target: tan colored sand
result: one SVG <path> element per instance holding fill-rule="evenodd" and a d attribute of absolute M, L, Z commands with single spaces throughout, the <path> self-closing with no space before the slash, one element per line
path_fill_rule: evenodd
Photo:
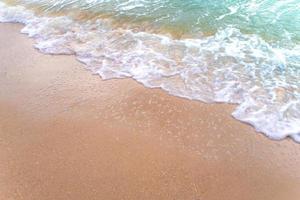
<path fill-rule="evenodd" d="M 256 132 L 252 128 L 233 119 L 230 114 L 234 107 L 226 105 L 208 105 L 171 96 L 158 89 L 147 89 L 132 80 L 116 80 L 102 81 L 99 76 L 93 75 L 71 56 L 53 56 L 40 54 L 32 48 L 32 41 L 19 33 L 21 25 L 13 24 L 0 24 L 0 200 L 7 200 L 128 200 L 169 200 L 300 200 L 300 145 L 289 140 L 273 141 Z"/>

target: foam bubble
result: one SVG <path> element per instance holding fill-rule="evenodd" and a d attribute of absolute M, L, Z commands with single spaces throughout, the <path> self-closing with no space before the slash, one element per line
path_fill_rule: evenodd
<path fill-rule="evenodd" d="M 18 22 L 26 25 L 21 31 L 36 39 L 35 47 L 44 53 L 57 54 L 73 54 L 91 70 L 105 79 L 130 77 L 149 87 L 161 88 L 173 95 L 201 101 L 209 103 L 214 102 L 221 102 L 239 104 L 233 114 L 235 118 L 254 126 L 257 131 L 265 133 L 269 137 L 275 139 L 281 139 L 289 136 L 300 143 L 300 86 L 299 82 L 300 72 L 300 47 L 296 45 L 288 47 L 284 47 L 266 42 L 258 36 L 242 34 L 238 29 L 231 27 L 221 29 L 213 36 L 199 38 L 178 40 L 162 35 L 152 34 L 144 32 L 137 32 L 127 29 L 112 28 L 109 21 L 103 20 L 80 22 L 67 17 L 37 17 L 30 11 L 21 6 L 9 7 L 0 2 L 0 22 Z"/>

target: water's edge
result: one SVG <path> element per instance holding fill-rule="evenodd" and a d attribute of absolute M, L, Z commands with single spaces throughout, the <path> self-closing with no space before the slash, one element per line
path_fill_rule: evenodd
<path fill-rule="evenodd" d="M 86 65 L 88 69 L 105 79 L 118 78 L 132 78 L 150 88 L 160 88 L 172 95 L 208 103 L 220 102 L 239 105 L 233 113 L 233 117 L 254 127 L 257 132 L 261 132 L 270 138 L 278 140 L 287 137 L 293 138 L 296 142 L 300 142 L 300 120 L 296 117 L 289 120 L 283 120 L 275 113 L 287 105 L 281 105 L 279 101 L 275 103 L 264 100 L 256 99 L 256 95 L 266 97 L 265 91 L 257 89 L 254 83 L 247 80 L 251 80 L 251 70 L 237 73 L 242 75 L 249 74 L 250 78 L 246 77 L 244 81 L 235 77 L 235 73 L 239 70 L 240 64 L 232 61 L 233 57 L 227 55 L 216 59 L 222 64 L 223 68 L 210 72 L 210 65 L 216 65 L 215 54 L 219 53 L 219 43 L 223 43 L 224 55 L 229 47 L 230 55 L 234 54 L 235 58 L 239 58 L 243 52 L 250 51 L 249 46 L 237 52 L 233 52 L 235 48 L 244 48 L 243 40 L 253 42 L 253 45 L 261 45 L 265 48 L 269 48 L 267 53 L 277 57 L 266 61 L 280 67 L 282 53 L 271 47 L 262 40 L 253 36 L 245 36 L 232 27 L 217 34 L 216 36 L 197 40 L 188 39 L 184 40 L 175 40 L 163 35 L 149 34 L 145 32 L 133 32 L 129 30 L 111 30 L 108 22 L 99 20 L 93 24 L 89 21 L 86 25 L 79 24 L 66 17 L 58 17 L 54 18 L 46 17 L 37 17 L 31 12 L 22 7 L 8 7 L 0 2 L 0 22 L 13 22 L 25 24 L 21 32 L 36 40 L 35 48 L 46 54 L 60 54 L 75 55 L 78 60 Z M 237 46 L 231 42 L 225 43 L 228 37 L 243 39 Z M 285 99 L 286 94 L 277 87 L 275 97 Z M 250 63 L 257 58 L 250 57 L 241 61 Z M 299 105 L 297 100 L 288 103 L 295 104 L 295 110 Z M 194 63 L 202 63 L 204 67 L 200 69 Z M 264 65 L 268 65 L 262 60 L 257 61 Z M 184 57 L 181 52 L 189 52 Z M 201 55 L 201 60 L 194 60 Z M 224 81 L 217 79 L 224 76 Z M 242 81 L 242 85 L 234 80 Z M 211 87 L 210 82 L 216 84 Z M 273 73 L 278 72 L 276 67 Z M 199 54 L 198 49 L 203 49 Z M 268 102 L 273 105 L 268 107 Z M 212 48 L 212 52 L 207 51 Z M 270 96 L 275 95 L 271 92 Z"/>

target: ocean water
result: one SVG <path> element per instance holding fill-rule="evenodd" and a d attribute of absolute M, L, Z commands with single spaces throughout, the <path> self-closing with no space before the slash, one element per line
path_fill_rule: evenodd
<path fill-rule="evenodd" d="M 88 69 L 105 79 L 130 77 L 142 83 L 147 87 L 160 88 L 173 95 L 209 103 L 220 102 L 236 104 L 236 109 L 232 114 L 236 119 L 251 124 L 258 131 L 273 139 L 282 139 L 288 136 L 300 143 L 300 0 L 144 0 L 0 0 L 0 22 L 17 22 L 26 25 L 21 31 L 36 40 L 35 47 L 44 53 L 53 54 L 74 54 L 80 62 L 84 62 Z"/>

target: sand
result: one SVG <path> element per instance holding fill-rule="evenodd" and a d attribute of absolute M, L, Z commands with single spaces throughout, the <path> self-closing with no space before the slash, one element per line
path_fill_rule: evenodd
<path fill-rule="evenodd" d="M 300 200 L 300 145 L 289 139 L 281 141 L 270 140 L 247 125 L 235 120 L 230 116 L 235 105 L 215 104 L 206 104 L 171 96 L 159 89 L 149 89 L 130 79 L 119 79 L 103 81 L 100 77 L 84 69 L 84 65 L 76 61 L 74 56 L 59 56 L 43 55 L 33 48 L 33 41 L 26 36 L 19 33 L 22 26 L 18 24 L 0 24 L 0 200 L 119 200 L 123 199 L 134 200 L 148 199 L 161 200 Z"/>

